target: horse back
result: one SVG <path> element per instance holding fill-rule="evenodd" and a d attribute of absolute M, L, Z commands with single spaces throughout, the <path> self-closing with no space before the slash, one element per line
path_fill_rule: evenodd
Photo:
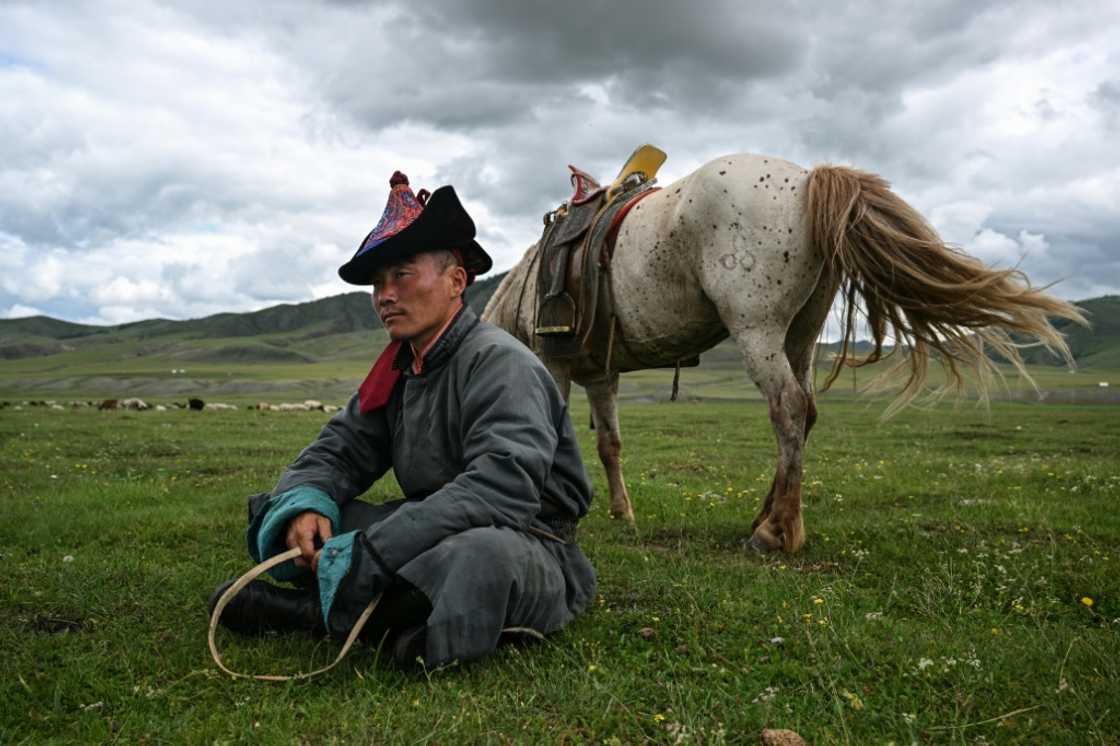
<path fill-rule="evenodd" d="M 766 156 L 739 154 L 713 160 L 647 199 L 621 225 L 610 275 L 620 324 L 626 343 L 643 356 L 665 363 L 704 351 L 726 338 L 736 325 L 763 324 L 785 328 L 809 298 L 818 281 L 822 264 L 816 251 L 808 245 L 803 196 L 809 172 L 795 164 Z"/>

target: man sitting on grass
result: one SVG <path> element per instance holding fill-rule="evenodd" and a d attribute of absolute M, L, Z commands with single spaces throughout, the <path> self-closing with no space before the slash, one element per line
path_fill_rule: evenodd
<path fill-rule="evenodd" d="M 297 581 L 304 589 L 283 588 L 256 580 L 230 601 L 220 622 L 232 630 L 251 634 L 271 630 L 303 630 L 345 637 L 371 599 L 384 593 L 367 627 L 375 643 L 385 638 L 394 658 L 403 664 L 421 658 L 430 667 L 481 657 L 495 650 L 504 629 L 515 627 L 546 634 L 558 630 L 586 608 L 595 591 L 595 572 L 575 541 L 576 522 L 589 510 L 591 490 L 564 400 L 543 363 L 510 335 L 483 321 L 463 302 L 463 293 L 475 276 L 491 269 L 491 259 L 474 239 L 475 227 L 450 185 L 416 198 L 402 174 L 396 172 L 383 218 L 338 273 L 347 283 L 373 286 L 373 304 L 392 340 L 357 393 L 286 470 L 273 491 L 249 499 L 248 551 L 258 562 L 298 545 L 302 557 L 273 569 L 276 579 Z M 391 468 L 406 497 L 375 505 L 355 499 Z M 220 586 L 210 600 L 212 608 L 231 581 Z"/>

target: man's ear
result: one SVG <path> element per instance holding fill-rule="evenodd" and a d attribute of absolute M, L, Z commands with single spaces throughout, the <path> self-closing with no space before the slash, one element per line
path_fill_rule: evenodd
<path fill-rule="evenodd" d="M 452 284 L 452 297 L 462 297 L 467 286 L 467 274 L 465 268 L 457 264 L 450 269 Z"/>

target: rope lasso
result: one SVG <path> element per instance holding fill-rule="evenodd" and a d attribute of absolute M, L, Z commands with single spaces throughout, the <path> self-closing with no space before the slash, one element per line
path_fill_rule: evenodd
<path fill-rule="evenodd" d="M 382 593 L 375 596 L 366 607 L 352 628 L 336 658 L 330 664 L 310 672 L 304 672 L 291 675 L 249 674 L 236 672 L 228 668 L 222 660 L 216 645 L 216 632 L 222 612 L 231 600 L 252 581 L 277 565 L 301 555 L 300 547 L 294 547 L 287 551 L 273 557 L 257 565 L 244 574 L 222 594 L 214 608 L 209 624 L 208 643 L 213 660 L 222 671 L 236 678 L 247 678 L 264 681 L 293 681 L 311 678 L 331 670 L 346 656 L 381 599 Z"/>

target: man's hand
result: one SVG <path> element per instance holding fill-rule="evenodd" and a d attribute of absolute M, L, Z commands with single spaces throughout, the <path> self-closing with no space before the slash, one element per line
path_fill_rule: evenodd
<path fill-rule="evenodd" d="M 294 560 L 295 566 L 316 568 L 312 560 L 317 559 L 319 546 L 324 542 L 332 537 L 332 533 L 330 520 L 324 516 L 313 511 L 305 511 L 290 520 L 286 537 L 286 544 L 288 548 L 299 547 L 302 555 Z"/>

